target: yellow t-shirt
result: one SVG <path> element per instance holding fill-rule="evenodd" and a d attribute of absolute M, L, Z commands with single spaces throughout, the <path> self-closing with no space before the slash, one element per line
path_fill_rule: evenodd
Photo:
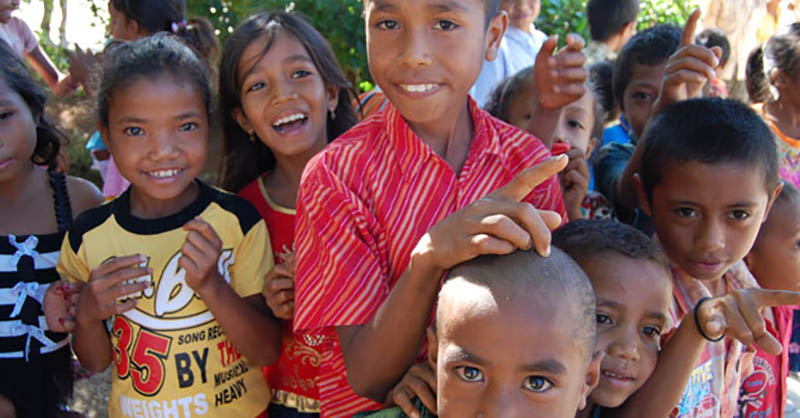
<path fill-rule="evenodd" d="M 222 254 L 218 264 L 221 274 L 237 294 L 243 297 L 260 294 L 264 276 L 274 263 L 266 226 L 256 209 L 243 199 L 220 191 L 199 182 L 201 190 L 197 200 L 179 213 L 158 220 L 144 220 L 130 215 L 130 191 L 115 200 L 79 216 L 65 238 L 57 269 L 64 279 L 87 282 L 91 271 L 111 258 L 139 254 L 146 256 L 153 275 L 141 279 L 150 281 L 151 285 L 141 296 L 133 310 L 111 318 L 107 322 L 115 366 L 108 412 L 113 417 L 255 417 L 265 410 L 270 398 L 269 390 L 260 368 L 239 354 L 205 304 L 184 282 L 184 272 L 179 266 L 180 250 L 188 233 L 181 226 L 199 216 L 212 226 L 223 242 Z"/>

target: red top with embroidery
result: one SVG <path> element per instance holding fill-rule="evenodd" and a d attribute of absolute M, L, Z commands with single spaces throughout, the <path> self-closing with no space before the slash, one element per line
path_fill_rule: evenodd
<path fill-rule="evenodd" d="M 309 162 L 303 176 L 298 199 L 296 234 L 297 253 L 295 329 L 317 331 L 368 323 L 407 267 L 411 252 L 421 237 L 433 226 L 448 216 L 505 185 L 524 169 L 547 160 L 551 155 L 539 140 L 520 130 L 491 117 L 470 99 L 469 107 L 474 125 L 470 150 L 459 175 L 414 133 L 392 104 L 347 132 Z M 379 404 L 357 396 L 348 385 L 343 355 L 337 337 L 321 344 L 320 389 L 322 417 L 350 417 L 355 413 L 381 408 Z M 554 176 L 535 189 L 525 200 L 538 208 L 556 211 L 567 219 L 558 179 Z"/>
<path fill-rule="evenodd" d="M 263 370 L 272 390 L 271 402 L 291 408 L 303 413 L 319 413 L 319 392 L 316 380 L 319 374 L 321 355 L 317 348 L 322 337 L 318 334 L 293 333 L 291 321 L 283 321 L 283 334 L 282 355 L 277 363 Z M 263 181 L 260 177 L 241 190 L 239 194 L 254 205 L 266 222 L 269 233 L 276 264 L 284 263 L 289 255 L 294 253 L 294 236 L 295 210 L 282 207 L 273 202 L 263 185 Z"/>

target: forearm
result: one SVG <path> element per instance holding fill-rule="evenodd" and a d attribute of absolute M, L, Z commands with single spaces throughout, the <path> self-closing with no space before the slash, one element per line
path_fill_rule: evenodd
<path fill-rule="evenodd" d="M 259 294 L 243 299 L 223 280 L 219 278 L 199 294 L 222 328 L 229 340 L 240 353 L 257 365 L 266 366 L 271 364 L 279 359 L 281 351 L 281 331 L 280 322 L 269 315 L 263 297 Z"/>
<path fill-rule="evenodd" d="M 71 76 L 62 77 L 55 85 L 50 85 L 54 95 L 58 97 L 63 97 L 75 91 L 80 86 L 75 84 Z"/>
<path fill-rule="evenodd" d="M 348 380 L 354 391 L 360 395 L 382 403 L 389 392 L 415 362 L 429 322 L 443 271 L 433 268 L 423 260 L 412 258 L 411 263 L 369 323 L 363 326 L 351 327 L 338 327 L 337 331 L 347 367 Z"/>
<path fill-rule="evenodd" d="M 553 109 L 547 108 L 538 103 L 537 104 L 528 131 L 541 140 L 548 150 L 552 148 L 554 137 L 563 108 Z"/>
<path fill-rule="evenodd" d="M 693 319 L 693 310 L 685 317 L 680 326 L 659 355 L 657 366 L 648 381 L 622 406 L 613 412 L 613 417 L 666 417 L 680 401 L 690 377 L 706 344 L 705 340 L 700 335 Z"/>
<path fill-rule="evenodd" d="M 83 320 L 79 318 L 77 321 L 72 340 L 72 347 L 82 366 L 91 371 L 96 372 L 100 372 L 106 369 L 112 360 L 112 352 L 113 348 L 108 334 L 105 329 L 103 322 L 95 320 Z"/>

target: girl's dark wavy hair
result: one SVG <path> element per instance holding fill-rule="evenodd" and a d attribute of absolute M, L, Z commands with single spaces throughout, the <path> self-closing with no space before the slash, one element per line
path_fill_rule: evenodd
<path fill-rule="evenodd" d="M 161 32 L 171 32 L 180 38 L 198 52 L 200 56 L 209 63 L 209 70 L 213 71 L 220 46 L 213 25 L 206 19 L 197 17 L 187 18 L 185 0 L 111 0 L 112 6 L 124 14 L 127 19 L 136 21 L 140 28 L 150 34 Z"/>
<path fill-rule="evenodd" d="M 23 99 L 37 124 L 36 129 L 36 145 L 31 160 L 34 164 L 47 166 L 53 169 L 61 146 L 67 142 L 66 136 L 45 118 L 45 109 L 47 96 L 43 89 L 36 83 L 24 63 L 17 57 L 8 44 L 0 39 L 0 76 L 7 85 Z"/>
<path fill-rule="evenodd" d="M 750 100 L 754 103 L 766 103 L 775 99 L 772 91 L 769 71 L 776 69 L 790 77 L 795 77 L 800 71 L 800 21 L 790 25 L 782 32 L 771 37 L 766 43 L 754 49 L 748 57 L 746 68 L 746 86 Z"/>
<path fill-rule="evenodd" d="M 202 97 L 211 121 L 212 107 L 210 80 L 206 65 L 191 48 L 174 35 L 161 32 L 152 36 L 131 42 L 117 42 L 107 48 L 97 92 L 97 101 L 96 108 L 98 120 L 104 126 L 108 126 L 111 101 L 114 91 L 126 87 L 135 82 L 143 79 L 150 80 L 166 75 L 191 84 Z"/>
<path fill-rule="evenodd" d="M 351 85 L 347 80 L 327 40 L 308 22 L 294 13 L 271 12 L 254 15 L 242 22 L 226 41 L 220 64 L 219 97 L 219 106 L 224 136 L 224 156 L 220 170 L 221 186 L 227 190 L 238 191 L 265 172 L 274 169 L 275 159 L 270 149 L 260 140 L 251 141 L 250 136 L 236 121 L 233 116 L 234 109 L 241 108 L 241 89 L 243 80 L 240 79 L 239 66 L 245 49 L 253 42 L 264 42 L 261 57 L 267 54 L 279 33 L 284 32 L 293 36 L 304 46 L 325 83 L 337 87 L 340 91 L 334 118 L 328 117 L 327 130 L 329 143 L 359 122 L 352 102 L 355 94 Z"/>

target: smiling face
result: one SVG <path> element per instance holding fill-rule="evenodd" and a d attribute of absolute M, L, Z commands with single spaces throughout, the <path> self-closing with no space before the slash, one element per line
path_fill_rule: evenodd
<path fill-rule="evenodd" d="M 22 170 L 30 169 L 32 165 L 31 158 L 34 153 L 37 141 L 36 129 L 37 125 L 35 119 L 24 100 L 17 92 L 10 88 L 4 80 L 0 77 L 0 183 L 6 182 L 18 176 Z"/>
<path fill-rule="evenodd" d="M 368 56 L 371 75 L 392 103 L 415 131 L 437 131 L 454 125 L 464 111 L 468 92 L 477 79 L 485 58 L 494 58 L 505 28 L 505 17 L 503 13 L 491 20 L 487 33 L 484 2 L 480 0 L 466 0 L 457 2 L 441 0 L 366 0 L 365 5 Z"/>
<path fill-rule="evenodd" d="M 19 8 L 20 0 L 0 0 L 0 23 L 7 23 L 11 18 L 14 11 Z"/>
<path fill-rule="evenodd" d="M 597 362 L 589 359 L 587 347 L 575 343 L 574 327 L 564 327 L 563 323 L 569 323 L 576 310 L 568 306 L 571 302 L 555 303 L 552 295 L 542 295 L 529 286 L 523 296 L 511 286 L 496 286 L 491 290 L 482 285 L 457 278 L 450 280 L 448 290 L 439 300 L 437 319 L 438 332 L 428 331 L 429 354 L 437 376 L 438 414 L 442 418 L 483 416 L 573 418 L 577 410 L 585 405 L 586 396 L 597 381 Z"/>
<path fill-rule="evenodd" d="M 305 48 L 295 37 L 285 32 L 279 32 L 267 53 L 263 54 L 265 38 L 255 41 L 245 49 L 239 67 L 239 79 L 243 80 L 241 87 L 241 108 L 234 110 L 234 117 L 246 132 L 254 132 L 276 155 L 294 156 L 313 155 L 325 147 L 328 141 L 327 124 L 329 111 L 335 109 L 338 102 L 338 89 L 326 85 Z"/>
<path fill-rule="evenodd" d="M 138 216 L 143 217 L 154 208 L 160 212 L 175 213 L 189 205 L 197 194 L 194 182 L 204 168 L 207 155 L 208 125 L 207 107 L 202 96 L 192 84 L 168 75 L 161 75 L 154 78 L 139 79 L 122 88 L 113 89 L 110 102 L 107 127 L 100 126 L 101 133 L 122 176 L 132 183 L 131 209 Z"/>
<path fill-rule="evenodd" d="M 588 87 L 585 94 L 578 100 L 564 107 L 554 135 L 554 143 L 562 143 L 567 144 L 572 148 L 581 149 L 588 159 L 594 148 L 596 141 L 592 136 L 595 120 L 594 110 L 595 111 L 593 92 Z"/>
<path fill-rule="evenodd" d="M 761 231 L 754 247 L 746 259 L 749 269 L 763 288 L 781 290 L 800 291 L 800 222 L 800 201 L 793 198 L 785 200 L 781 198 L 774 206 L 770 212 L 768 219 Z"/>
<path fill-rule="evenodd" d="M 652 204 L 647 198 L 638 181 L 640 201 L 647 213 L 653 217 L 656 233 L 668 258 L 697 280 L 717 280 L 737 262 L 742 260 L 751 248 L 762 223 L 766 218 L 774 193 L 768 193 L 765 187 L 764 170 L 757 164 L 747 165 L 733 162 L 709 164 L 693 161 L 672 164 L 662 168 L 662 180 L 652 189 Z"/>
<path fill-rule="evenodd" d="M 654 370 L 657 361 L 661 334 L 668 326 L 668 311 L 672 293 L 671 279 L 665 267 L 649 259 L 633 259 L 614 252 L 607 252 L 581 264 L 594 285 L 597 301 L 598 342 L 597 348 L 605 353 L 601 366 L 600 382 L 590 395 L 591 402 L 607 408 L 617 408 L 645 383 Z"/>
<path fill-rule="evenodd" d="M 665 63 L 653 65 L 636 65 L 631 74 L 631 77 L 624 91 L 622 109 L 625 116 L 637 138 L 640 138 L 643 133 L 651 114 L 653 104 L 659 92 L 664 75 Z"/>
<path fill-rule="evenodd" d="M 502 0 L 500 8 L 509 14 L 509 23 L 516 28 L 528 32 L 531 30 L 531 26 L 540 14 L 541 4 L 541 0 Z"/>

